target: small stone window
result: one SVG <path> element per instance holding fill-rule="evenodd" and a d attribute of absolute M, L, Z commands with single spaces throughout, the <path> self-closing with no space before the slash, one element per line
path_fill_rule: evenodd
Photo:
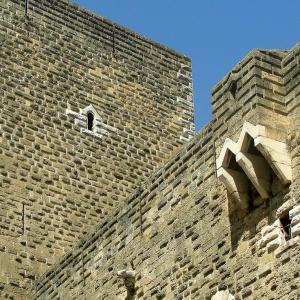
<path fill-rule="evenodd" d="M 94 114 L 92 112 L 88 112 L 87 115 L 87 129 L 91 131 L 93 131 L 94 127 Z"/>
<path fill-rule="evenodd" d="M 80 108 L 80 113 L 67 109 L 66 112 L 67 115 L 73 118 L 75 124 L 80 126 L 80 131 L 89 135 L 91 135 L 98 138 L 102 138 L 103 136 L 107 136 L 111 133 L 113 132 L 117 132 L 117 129 L 111 126 L 106 123 L 105 124 L 95 108 L 91 105 L 90 105 L 81 110 Z"/>
<path fill-rule="evenodd" d="M 287 241 L 291 239 L 292 238 L 291 233 L 291 220 L 289 216 L 289 213 L 287 213 L 281 217 L 280 220 L 281 225 L 285 240 Z"/>

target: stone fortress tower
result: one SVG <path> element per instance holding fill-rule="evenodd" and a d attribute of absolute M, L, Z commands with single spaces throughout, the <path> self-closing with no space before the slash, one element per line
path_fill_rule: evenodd
<path fill-rule="evenodd" d="M 0 299 L 208 299 L 300 299 L 300 249 L 299 245 L 300 227 L 300 95 L 299 44 L 289 51 L 269 50 L 253 50 L 214 87 L 212 93 L 213 119 L 198 134 L 194 134 L 191 68 L 190 59 L 63 0 L 31 0 L 26 17 L 23 0 L 1 0 L 0 39 L 0 109 Z"/>

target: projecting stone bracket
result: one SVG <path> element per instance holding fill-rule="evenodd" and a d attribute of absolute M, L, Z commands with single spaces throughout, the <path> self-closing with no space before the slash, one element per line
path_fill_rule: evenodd
<path fill-rule="evenodd" d="M 225 291 L 219 291 L 213 296 L 212 296 L 211 300 L 235 300 L 235 297 L 233 295 L 232 296 L 228 290 L 223 290 Z"/>
<path fill-rule="evenodd" d="M 290 156 L 287 145 L 284 142 L 276 140 L 268 136 L 268 131 L 264 126 L 258 125 L 255 126 L 246 122 L 243 127 L 237 143 L 228 138 L 226 139 L 216 163 L 217 169 L 217 176 L 224 184 L 229 192 L 237 201 L 243 210 L 248 211 L 249 207 L 249 180 L 263 200 L 268 199 L 271 195 L 271 171 L 272 169 L 283 185 L 289 185 L 292 179 L 291 164 Z"/>
<path fill-rule="evenodd" d="M 267 137 L 259 136 L 254 140 L 255 145 L 265 158 L 269 162 L 270 166 L 281 181 L 285 185 L 290 184 L 292 179 L 292 175 L 291 162 L 290 156 L 287 145 L 283 142 L 277 141 Z"/>
<path fill-rule="evenodd" d="M 117 274 L 118 277 L 123 279 L 124 280 L 124 284 L 127 290 L 127 295 L 126 299 L 129 300 L 133 299 L 135 292 L 136 273 L 135 271 L 130 271 L 123 269 L 125 270 L 118 271 Z"/>
<path fill-rule="evenodd" d="M 80 109 L 80 112 L 78 113 L 68 109 L 66 110 L 66 114 L 74 119 L 74 123 L 79 126 L 82 133 L 88 134 L 98 138 L 102 138 L 103 136 L 107 136 L 112 132 L 117 132 L 117 129 L 104 123 L 103 120 L 95 109 L 91 104 L 83 109 Z M 87 118 L 88 113 L 92 113 L 93 115 L 93 126 L 92 130 L 88 129 L 88 116 Z"/>
<path fill-rule="evenodd" d="M 248 180 L 244 173 L 226 168 L 221 167 L 217 171 L 217 175 L 222 182 L 223 182 L 229 193 L 231 195 L 236 199 L 240 206 L 243 210 L 247 211 L 249 207 L 249 201 L 250 199 L 248 193 Z"/>

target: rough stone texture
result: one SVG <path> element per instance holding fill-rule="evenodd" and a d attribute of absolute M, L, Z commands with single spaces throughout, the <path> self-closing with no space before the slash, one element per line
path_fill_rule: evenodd
<path fill-rule="evenodd" d="M 269 199 L 274 192 L 272 188 L 274 185 L 279 186 L 286 186 L 290 184 L 292 179 L 291 159 L 288 146 L 280 135 L 276 135 L 274 131 L 269 127 L 265 127 L 260 125 L 254 126 L 248 122 L 245 122 L 237 143 L 228 138 L 225 141 L 220 154 L 216 161 L 217 175 L 220 180 L 224 183 L 230 196 L 235 198 L 241 208 L 247 212 L 254 206 L 260 205 L 263 200 Z M 251 186 L 257 191 L 257 196 L 253 197 L 248 193 Z"/>
<path fill-rule="evenodd" d="M 210 299 L 213 300 L 235 300 L 235 298 L 228 292 L 230 291 L 219 291 Z"/>
<path fill-rule="evenodd" d="M 300 291 L 299 265 L 300 261 L 300 205 L 300 66 L 300 44 L 288 51 L 253 50 L 222 80 L 213 88 L 212 99 L 213 119 L 200 133 L 174 153 L 182 138 L 193 126 L 188 120 L 191 113 L 190 92 L 190 65 L 188 59 L 63 2 L 31 2 L 35 9 L 31 22 L 32 34 L 17 18 L 22 15 L 21 6 L 13 1 L 3 1 L 2 27 L 8 46 L 2 49 L 1 62 L 8 71 L 1 73 L 2 98 L 1 131 L 1 206 L 0 291 L 2 298 L 27 299 L 201 299 L 210 300 L 218 297 L 240 299 L 299 299 Z M 252 204 L 248 212 L 244 212 L 217 177 L 217 160 L 228 137 L 237 144 L 245 122 L 265 128 L 267 137 L 286 144 L 291 163 L 292 176 L 290 184 L 282 184 L 275 171 L 270 168 L 269 197 L 260 201 L 254 186 L 248 191 Z M 95 107 L 103 123 L 118 130 L 101 137 L 87 135 L 70 115 L 79 114 L 90 104 Z M 31 61 L 15 60 L 16 55 L 23 55 L 25 42 L 36 35 L 44 51 Z M 127 70 L 138 72 L 140 66 L 145 67 L 148 80 L 142 80 L 143 86 L 136 87 L 139 76 L 129 77 Z M 128 40 L 114 48 L 111 39 L 104 37 L 104 32 L 111 38 L 112 25 L 117 30 L 119 38 L 127 36 Z M 96 81 L 106 92 L 95 98 L 98 92 L 94 81 L 86 75 L 91 67 L 102 80 Z M 283 216 L 289 216 L 292 238 L 286 239 L 282 223 Z M 80 39 L 88 42 L 74 45 L 74 22 L 80 22 Z M 35 85 L 26 94 L 26 82 L 16 83 L 29 73 Z M 47 73 L 50 58 L 60 68 L 48 80 Z M 142 137 L 149 140 L 149 155 L 141 156 L 141 148 L 147 145 Z M 29 293 L 30 281 L 43 273 L 34 283 Z M 126 160 L 127 164 L 124 173 L 118 171 Z M 68 17 L 62 20 L 62 11 L 69 12 Z M 44 34 L 50 39 L 41 43 Z M 103 46 L 101 52 L 93 43 Z M 146 103 L 141 95 L 151 98 Z M 126 152 L 119 154 L 119 145 Z M 57 53 L 56 48 L 66 51 Z M 114 201 L 120 204 L 113 208 Z M 141 54 L 146 60 L 139 60 Z"/>
<path fill-rule="evenodd" d="M 127 289 L 117 275 L 118 270 L 133 268 L 136 275 L 136 299 L 210 299 L 225 290 L 236 299 L 299 299 L 299 237 L 297 233 L 299 206 L 299 121 L 299 96 L 292 91 L 297 89 L 298 81 L 296 75 L 293 84 L 289 83 L 287 58 L 293 52 L 293 59 L 289 58 L 289 64 L 299 59 L 300 47 L 296 45 L 292 50 L 284 52 L 254 50 L 225 77 L 213 90 L 213 121 L 205 128 L 161 169 L 142 185 L 123 207 L 112 215 L 62 259 L 60 263 L 37 282 L 33 291 L 35 299 L 125 299 Z M 237 142 L 243 126 L 246 121 L 252 124 L 264 126 L 273 139 L 283 141 L 288 145 L 292 163 L 292 184 L 284 186 L 273 173 L 271 196 L 258 204 L 245 214 L 216 177 L 216 161 L 227 137 Z M 280 219 L 287 211 L 291 220 L 292 239 L 286 241 Z M 237 84 L 235 99 L 228 91 L 233 74 Z"/>
<path fill-rule="evenodd" d="M 171 157 L 175 150 L 192 137 L 194 130 L 190 59 L 164 47 L 154 43 L 100 17 L 94 15 L 74 5 L 61 1 L 32 0 L 29 4 L 29 18 L 24 17 L 24 1 L 14 0 L 0 0 L 0 112 L 0 252 L 0 299 L 8 298 L 17 293 L 26 293 L 31 280 L 42 274 L 79 240 L 116 207 L 124 202 L 139 184 Z M 79 114 L 85 111 L 91 104 L 100 117 L 96 119 L 99 129 L 93 134 L 82 127 L 86 121 L 83 114 L 81 124 L 76 123 L 70 111 Z"/>

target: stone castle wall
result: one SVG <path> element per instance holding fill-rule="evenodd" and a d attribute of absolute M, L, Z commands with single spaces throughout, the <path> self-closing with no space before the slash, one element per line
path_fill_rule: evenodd
<path fill-rule="evenodd" d="M 0 298 L 8 299 L 19 293 L 19 299 L 23 299 L 28 291 L 30 282 L 47 270 L 83 236 L 90 231 L 128 197 L 138 185 L 170 158 L 176 149 L 192 137 L 194 133 L 190 59 L 80 8 L 62 1 L 30 1 L 28 18 L 24 17 L 24 1 L 10 0 L 1 0 L 0 5 L 1 16 L 0 21 L 0 106 L 1 110 L 0 129 Z M 93 111 L 95 124 L 93 130 L 86 130 L 88 111 Z"/>
<path fill-rule="evenodd" d="M 300 211 L 299 190 L 299 66 L 300 48 L 298 44 L 289 51 L 271 51 L 255 50 L 250 53 L 213 89 L 212 103 L 213 107 L 213 121 L 188 143 L 130 197 L 125 205 L 99 225 L 94 232 L 85 238 L 50 271 L 37 281 L 33 291 L 35 299 L 124 299 L 132 294 L 130 282 L 134 282 L 134 299 L 227 299 L 220 296 L 238 299 L 299 299 L 299 260 Z M 251 210 L 246 214 L 217 177 L 217 162 L 226 138 L 238 141 L 246 121 L 253 125 L 264 126 L 268 139 L 278 143 L 284 143 L 287 147 L 292 175 L 290 184 L 282 185 L 272 169 L 272 190 L 269 198 L 259 202 L 253 200 Z M 282 221 L 286 215 L 289 219 L 290 239 L 286 236 Z M 274 153 L 270 152 L 270 157 L 265 158 L 263 163 L 274 163 Z M 237 88 L 231 89 L 234 82 Z"/>
<path fill-rule="evenodd" d="M 29 18 L 25 18 L 23 4 L 15 0 L 1 0 L 0 56 L 1 107 L 0 126 L 0 299 L 198 299 L 217 300 L 224 296 L 230 299 L 299 299 L 300 171 L 299 44 L 289 51 L 269 50 L 253 50 L 214 87 L 212 93 L 213 120 L 190 141 L 194 131 L 191 83 L 191 64 L 188 58 L 64 1 L 30 0 Z M 238 173 L 245 183 L 229 177 L 229 182 L 219 176 L 222 168 L 230 174 Z M 88 112 L 94 113 L 94 127 L 88 129 Z M 226 147 L 229 139 L 238 152 Z M 284 222 L 288 222 L 288 233 L 284 227 Z M 261 192 L 269 193 L 263 200 Z M 259 148 L 261 139 L 266 147 Z"/>

